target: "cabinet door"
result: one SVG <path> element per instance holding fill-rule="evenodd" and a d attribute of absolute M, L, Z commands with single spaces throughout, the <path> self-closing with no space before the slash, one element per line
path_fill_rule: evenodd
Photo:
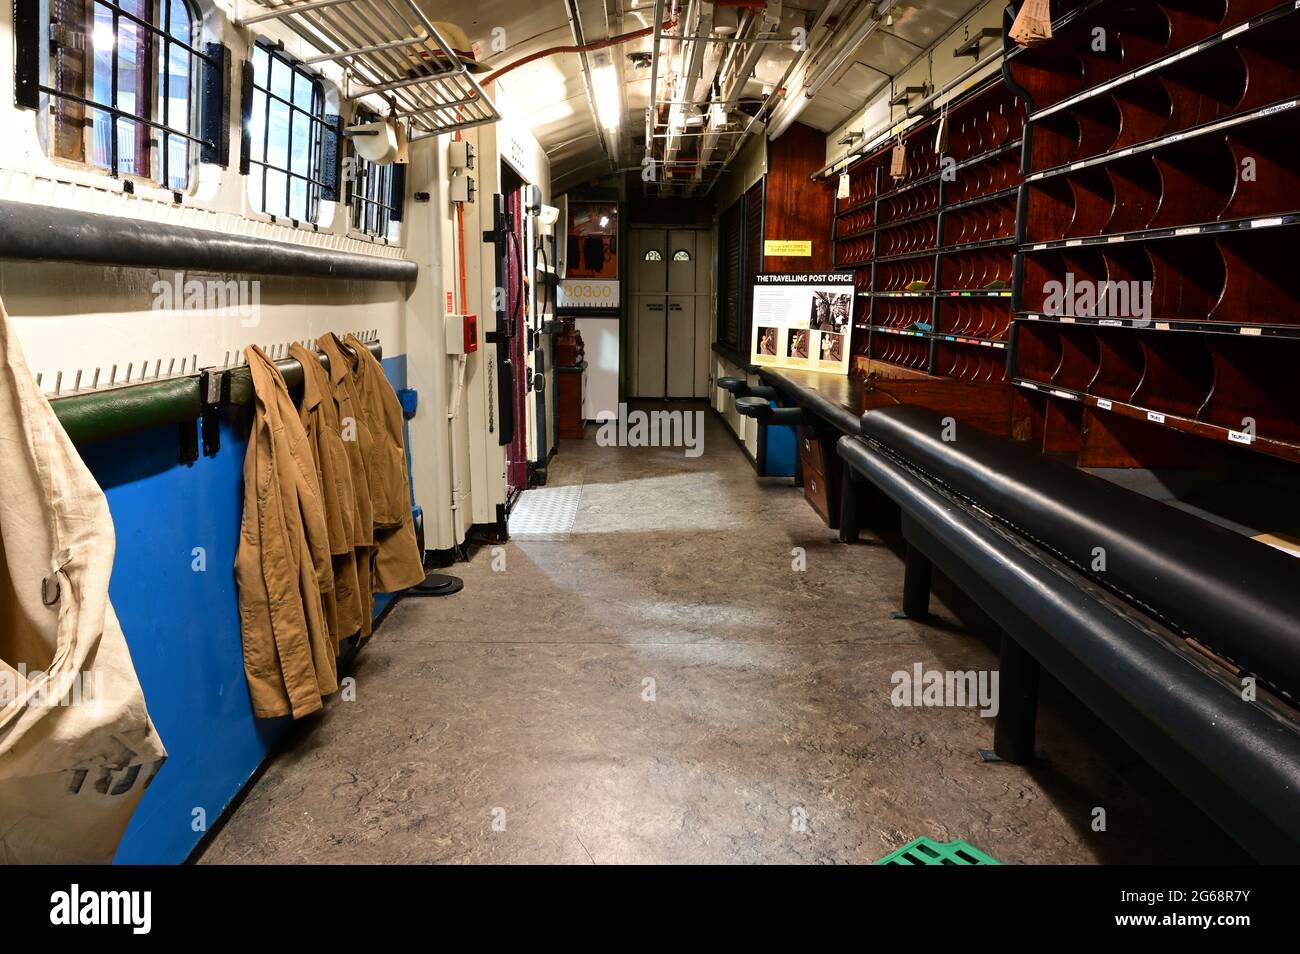
<path fill-rule="evenodd" d="M 667 330 L 667 302 L 663 296 L 636 295 L 636 379 L 633 396 L 644 398 L 663 398 L 665 394 L 665 345 Z"/>
<path fill-rule="evenodd" d="M 668 297 L 667 328 L 667 396 L 673 398 L 690 398 L 695 396 L 696 333 L 697 301 L 695 295 L 677 295 Z"/>

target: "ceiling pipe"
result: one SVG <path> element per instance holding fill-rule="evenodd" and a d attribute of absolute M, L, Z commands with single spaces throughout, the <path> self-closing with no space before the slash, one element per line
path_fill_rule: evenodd
<path fill-rule="evenodd" d="M 781 91 L 785 86 L 796 67 L 809 52 L 805 50 L 804 54 L 791 60 L 780 80 L 775 86 L 771 95 L 750 120 L 736 140 L 727 156 L 719 165 L 705 193 L 709 192 L 716 186 L 722 175 L 752 134 L 755 127 L 765 115 L 775 108 Z"/>
<path fill-rule="evenodd" d="M 581 71 L 589 104 L 589 108 L 598 140 L 611 169 L 616 169 L 618 164 L 609 146 L 597 107 L 590 67 L 586 52 L 579 52 Z M 566 9 L 569 23 L 575 46 L 580 48 L 586 46 L 582 30 L 577 0 L 566 0 Z"/>
<path fill-rule="evenodd" d="M 651 35 L 654 31 L 654 27 L 647 27 L 642 29 L 579 45 L 564 45 L 551 47 L 525 56 L 495 70 L 482 79 L 484 85 L 494 82 L 516 69 L 533 62 L 554 55 L 593 52 L 629 42 Z"/>
<path fill-rule="evenodd" d="M 769 139 L 776 140 L 794 123 L 807 105 L 821 90 L 826 83 L 839 73 L 849 59 L 881 25 L 884 17 L 898 0 L 878 0 L 868 6 L 864 6 L 864 17 L 851 33 L 845 34 L 827 65 L 818 67 L 810 78 L 804 70 L 805 78 L 802 89 L 794 96 L 786 100 L 768 131 Z"/>
<path fill-rule="evenodd" d="M 701 42 L 681 43 L 680 67 L 675 91 L 672 98 L 683 103 L 694 102 L 694 91 L 702 70 L 707 45 Z M 713 21 L 713 3 L 709 0 L 692 0 L 683 28 L 676 31 L 679 35 L 702 38 L 711 34 Z M 664 151 L 665 166 L 671 166 L 676 159 L 680 144 L 679 134 L 685 127 L 687 106 L 677 105 L 669 108 L 669 124 L 668 137 Z"/>
<path fill-rule="evenodd" d="M 779 27 L 779 18 L 770 18 L 764 3 L 764 13 L 751 15 L 746 27 L 747 32 L 752 30 L 753 35 L 748 37 L 751 41 L 739 66 L 730 77 L 727 90 L 719 103 L 725 117 L 729 118 L 762 54 L 764 45 L 761 41 L 771 37 Z M 710 160 L 722 131 L 710 126 L 702 144 L 699 154 L 701 160 Z M 695 180 L 702 182 L 705 166 L 702 162 L 695 170 Z M 833 4 L 840 0 L 832 0 Z"/>
<path fill-rule="evenodd" d="M 651 72 L 646 113 L 645 149 L 644 158 L 653 160 L 654 126 L 656 122 L 658 93 L 657 88 L 660 44 L 662 35 L 663 19 L 665 0 L 655 0 L 653 35 L 651 55 Z"/>

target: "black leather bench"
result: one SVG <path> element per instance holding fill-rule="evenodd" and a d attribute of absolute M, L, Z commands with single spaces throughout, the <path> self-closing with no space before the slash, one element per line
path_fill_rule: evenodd
<path fill-rule="evenodd" d="M 1290 703 L 1300 699 L 1300 562 L 1287 554 L 1095 477 L 1034 454 L 1022 446 L 949 421 L 921 408 L 904 406 L 866 412 L 861 419 L 861 437 L 844 437 L 837 446 L 841 458 L 900 506 L 908 550 L 903 611 L 915 617 L 927 613 L 932 563 L 973 599 L 1004 631 L 994 752 L 1011 762 L 1033 760 L 1038 667 L 1051 672 L 1251 853 L 1263 861 L 1300 861 L 1300 721 Z M 1213 655 L 1256 678 L 1261 687 L 1253 702 L 1243 697 L 1244 681 Z M 1211 656 L 1193 649 L 1188 638 L 1209 649 Z"/>

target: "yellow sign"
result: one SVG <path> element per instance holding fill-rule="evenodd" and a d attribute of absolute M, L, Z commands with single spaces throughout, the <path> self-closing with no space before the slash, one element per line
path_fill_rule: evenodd
<path fill-rule="evenodd" d="M 764 244 L 764 256 L 785 257 L 810 257 L 812 253 L 812 242 L 796 240 L 766 240 Z"/>

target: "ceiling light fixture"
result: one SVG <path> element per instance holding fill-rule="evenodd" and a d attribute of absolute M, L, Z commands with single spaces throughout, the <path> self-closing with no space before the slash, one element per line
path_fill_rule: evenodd
<path fill-rule="evenodd" d="M 619 127 L 622 117 L 617 73 L 613 64 L 608 64 L 594 68 L 591 75 L 598 119 L 605 130 L 613 130 Z"/>

